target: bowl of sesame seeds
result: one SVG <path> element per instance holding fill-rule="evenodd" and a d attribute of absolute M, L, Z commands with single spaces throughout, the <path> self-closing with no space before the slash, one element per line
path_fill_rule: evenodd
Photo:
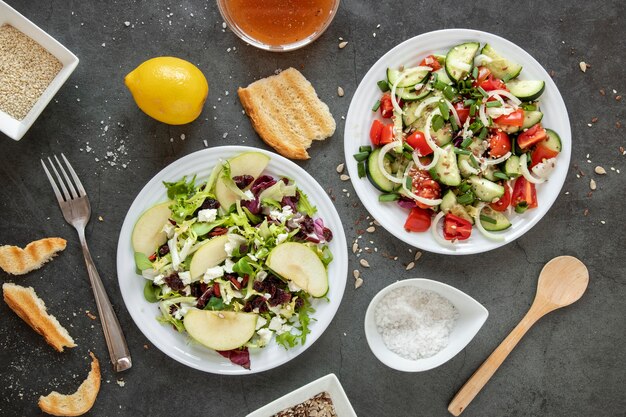
<path fill-rule="evenodd" d="M 432 369 L 445 363 L 465 348 L 478 332 L 488 317 L 488 311 L 472 297 L 453 287 L 437 281 L 414 278 L 395 282 L 380 291 L 371 301 L 365 316 L 365 332 L 368 345 L 376 357 L 386 365 L 394 369 L 407 372 L 419 372 Z"/>
<path fill-rule="evenodd" d="M 75 69 L 79 61 L 77 57 L 57 41 L 29 20 L 5 3 L 0 0 L 0 131 L 15 140 L 20 140 Z"/>

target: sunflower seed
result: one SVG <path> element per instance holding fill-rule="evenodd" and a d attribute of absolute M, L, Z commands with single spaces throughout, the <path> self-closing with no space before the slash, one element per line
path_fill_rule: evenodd
<path fill-rule="evenodd" d="M 368 268 L 370 267 L 369 262 L 367 260 L 363 259 L 362 258 L 359 262 L 361 266 Z"/>
<path fill-rule="evenodd" d="M 595 180 L 591 179 L 590 182 L 589 186 L 591 190 L 596 190 L 597 186 Z"/>
<path fill-rule="evenodd" d="M 417 252 L 416 253 L 414 257 L 414 261 L 418 261 L 421 257 L 423 252 L 419 251 Z"/>
<path fill-rule="evenodd" d="M 360 278 L 360 271 L 355 269 L 354 271 L 353 269 L 353 275 L 354 279 L 356 279 Z"/>
<path fill-rule="evenodd" d="M 340 164 L 336 167 L 337 174 L 338 173 L 342 174 L 341 173 L 343 172 L 345 165 L 346 164 L 342 163 Z"/>
<path fill-rule="evenodd" d="M 358 248 L 358 243 L 356 242 L 354 242 L 352 246 L 352 252 L 355 253 L 356 253 L 359 247 Z"/>
<path fill-rule="evenodd" d="M 415 262 L 410 262 L 406 267 L 406 269 L 407 271 L 413 269 L 415 266 Z"/>
<path fill-rule="evenodd" d="M 358 277 L 355 281 L 354 285 L 355 289 L 357 289 L 362 286 L 363 282 L 363 279 L 359 278 Z"/>
<path fill-rule="evenodd" d="M 376 231 L 374 230 L 376 230 L 374 226 L 370 226 L 372 227 L 369 227 L 365 230 L 369 233 L 372 233 Z"/>
<path fill-rule="evenodd" d="M 340 180 L 345 181 L 349 180 L 351 178 L 348 175 L 344 174 L 343 173 L 340 177 Z"/>
<path fill-rule="evenodd" d="M 348 42 L 347 41 L 343 41 L 341 42 L 340 42 L 338 46 L 339 48 L 340 49 L 346 48 L 344 47 L 347 46 Z"/>
<path fill-rule="evenodd" d="M 579 64 L 580 69 L 583 73 L 586 72 L 588 65 L 583 61 L 582 60 Z"/>
<path fill-rule="evenodd" d="M 344 96 L 344 92 L 343 88 L 339 86 L 337 89 L 337 93 L 339 97 L 343 97 Z"/>
<path fill-rule="evenodd" d="M 375 221 L 374 219 L 373 224 L 377 226 L 381 226 L 381 225 L 376 219 Z"/>
<path fill-rule="evenodd" d="M 595 173 L 601 175 L 602 175 L 606 174 L 606 170 L 602 167 L 600 166 L 596 166 L 595 169 Z"/>

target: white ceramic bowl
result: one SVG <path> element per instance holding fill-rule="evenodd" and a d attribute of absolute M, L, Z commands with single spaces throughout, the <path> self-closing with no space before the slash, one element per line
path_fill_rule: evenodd
<path fill-rule="evenodd" d="M 35 41 L 58 59 L 63 66 L 61 70 L 52 81 L 31 109 L 24 119 L 18 120 L 4 112 L 0 111 L 0 131 L 16 141 L 20 140 L 36 120 L 47 105 L 72 73 L 78 64 L 79 60 L 76 56 L 61 44 L 25 17 L 5 3 L 0 0 L 0 25 L 9 24 L 23 33 Z"/>
<path fill-rule="evenodd" d="M 409 372 L 419 372 L 429 370 L 439 366 L 451 359 L 463 349 L 473 339 L 488 317 L 488 311 L 479 303 L 471 297 L 456 288 L 440 282 L 426 279 L 415 278 L 399 281 L 384 288 L 372 299 L 367 310 L 365 318 L 365 330 L 366 338 L 370 348 L 376 357 L 387 366 L 397 370 Z M 384 343 L 381 335 L 377 329 L 375 317 L 375 308 L 384 296 L 394 289 L 401 287 L 415 287 L 434 292 L 447 299 L 455 306 L 459 313 L 456 323 L 449 336 L 449 344 L 434 356 L 418 360 L 410 360 L 402 357 L 388 349 Z"/>

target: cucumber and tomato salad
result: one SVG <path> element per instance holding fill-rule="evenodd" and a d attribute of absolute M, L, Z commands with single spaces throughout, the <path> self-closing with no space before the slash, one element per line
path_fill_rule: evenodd
<path fill-rule="evenodd" d="M 354 156 L 357 162 L 359 177 L 367 177 L 374 187 L 381 191 L 380 202 L 395 202 L 409 211 L 404 227 L 409 232 L 423 232 L 430 229 L 441 244 L 450 245 L 470 238 L 475 225 L 487 238 L 503 240 L 502 234 L 496 233 L 510 228 L 509 214 L 513 211 L 521 213 L 538 206 L 536 185 L 546 181 L 555 165 L 562 146 L 558 134 L 542 125 L 543 116 L 539 100 L 545 89 L 545 81 L 519 79 L 523 66 L 509 60 L 488 44 L 482 46 L 477 42 L 466 42 L 453 47 L 444 55 L 428 55 L 415 67 L 388 68 L 385 79 L 377 83 L 383 95 L 371 110 L 381 116 L 372 121 L 370 132 L 371 145 L 361 146 Z M 441 233 L 438 223 L 443 219 Z"/>

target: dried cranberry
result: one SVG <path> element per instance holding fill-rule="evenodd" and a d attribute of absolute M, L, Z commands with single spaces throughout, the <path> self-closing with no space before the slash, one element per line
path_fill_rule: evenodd
<path fill-rule="evenodd" d="M 214 282 L 212 287 L 213 291 L 215 297 L 221 298 L 221 294 L 219 286 L 220 285 L 216 282 Z"/>
<path fill-rule="evenodd" d="M 254 178 L 250 175 L 245 174 L 247 175 L 244 175 L 236 176 L 232 178 L 236 185 L 239 189 L 243 189 L 249 185 L 254 181 Z"/>
<path fill-rule="evenodd" d="M 286 303 L 288 303 L 291 299 L 291 294 L 278 288 L 275 288 L 274 294 L 272 296 L 268 301 L 268 302 L 272 307 Z"/>
<path fill-rule="evenodd" d="M 218 236 L 226 234 L 228 231 L 228 229 L 224 227 L 218 226 L 219 227 L 215 227 L 209 234 L 210 237 Z"/>
<path fill-rule="evenodd" d="M 263 292 L 265 287 L 264 288 L 263 282 L 259 281 L 255 281 L 253 285 L 253 289 L 258 292 Z"/>
<path fill-rule="evenodd" d="M 296 298 L 294 305 L 296 311 L 297 311 L 304 306 L 304 301 L 302 298 L 298 297 L 299 298 Z"/>
<path fill-rule="evenodd" d="M 331 230 L 329 228 L 325 227 L 324 226 L 323 232 L 323 236 L 326 241 L 329 242 L 333 239 L 333 234 Z"/>
<path fill-rule="evenodd" d="M 167 277 L 164 278 L 165 283 L 169 286 L 172 290 L 177 291 L 183 290 L 185 286 L 179 276 L 177 272 L 173 272 L 172 274 Z"/>
<path fill-rule="evenodd" d="M 160 257 L 167 255 L 170 251 L 169 247 L 166 243 L 159 248 L 158 252 Z"/>
<path fill-rule="evenodd" d="M 204 308 L 213 294 L 213 287 L 209 287 L 200 297 L 197 302 L 197 308 L 202 309 Z"/>
<path fill-rule="evenodd" d="M 242 286 L 247 286 L 249 279 L 249 275 L 245 274 L 242 281 Z"/>
<path fill-rule="evenodd" d="M 314 221 L 313 220 L 310 216 L 306 215 L 302 221 L 300 225 L 301 230 L 306 234 L 313 233 L 315 229 Z"/>
<path fill-rule="evenodd" d="M 176 221 L 172 219 L 168 219 L 169 223 L 174 226 L 178 225 L 177 224 Z"/>

